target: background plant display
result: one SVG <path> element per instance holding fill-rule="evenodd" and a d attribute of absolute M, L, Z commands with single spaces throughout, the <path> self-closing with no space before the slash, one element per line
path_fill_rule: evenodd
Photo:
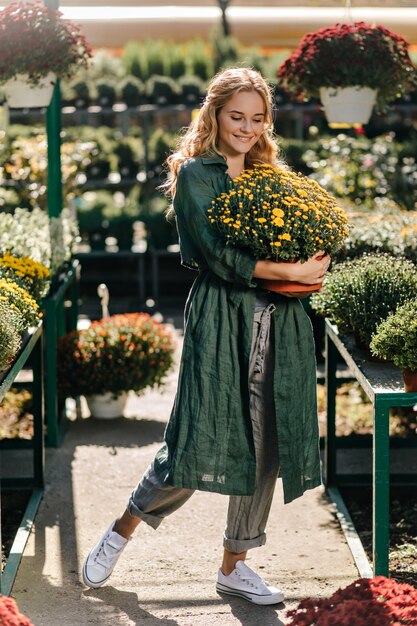
<path fill-rule="evenodd" d="M 347 219 L 343 210 L 338 207 L 335 200 L 313 180 L 285 169 L 262 165 L 245 171 L 233 180 L 233 188 L 213 201 L 208 211 L 210 221 L 218 227 L 225 235 L 228 243 L 249 248 L 256 258 L 269 258 L 275 260 L 298 260 L 305 261 L 319 251 L 331 254 L 339 248 L 348 234 Z"/>
<path fill-rule="evenodd" d="M 359 257 L 365 253 L 387 253 L 393 256 L 402 256 L 409 259 L 417 264 L 417 211 L 403 211 L 393 202 L 387 199 L 376 199 L 373 210 L 347 211 L 352 227 L 343 247 L 334 255 L 333 260 L 340 262 L 344 260 Z"/>
<path fill-rule="evenodd" d="M 331 319 L 338 327 L 341 332 L 353 332 L 360 342 L 365 346 L 369 346 L 374 332 L 378 324 L 383 320 L 400 305 L 417 297 L 417 274 L 415 266 L 408 260 L 387 255 L 365 255 L 359 258 L 335 265 L 324 281 L 321 292 L 312 296 L 311 306 L 318 314 Z"/>
<path fill-rule="evenodd" d="M 137 394 L 149 387 L 161 385 L 164 377 L 171 367 L 173 362 L 174 343 L 172 335 L 166 326 L 157 322 L 144 312 L 135 314 L 116 315 L 93 322 L 88 329 L 72 331 L 60 339 L 58 353 L 58 375 L 59 387 L 62 397 L 98 394 L 109 392 L 117 396 L 122 392 L 132 390 Z"/>
<path fill-rule="evenodd" d="M 408 54 L 408 43 L 400 36 L 379 25 L 370 25 L 363 22 L 340 23 L 306 34 L 298 47 L 280 66 L 277 74 L 279 84 L 290 94 L 301 101 L 319 97 L 319 88 L 324 87 L 369 87 L 377 90 L 377 106 L 382 110 L 389 102 L 417 88 L 417 72 Z"/>
<path fill-rule="evenodd" d="M 416 148 L 417 142 L 402 144 L 396 143 L 394 133 L 388 133 L 372 139 L 362 136 L 355 137 L 340 133 L 333 137 L 325 137 L 316 142 L 310 143 L 302 155 L 311 177 L 316 180 L 343 203 L 372 209 L 375 205 L 375 200 L 388 198 L 395 202 L 402 208 L 410 210 L 415 209 L 417 196 L 417 169 L 415 165 Z"/>
<path fill-rule="evenodd" d="M 72 257 L 78 232 L 78 228 L 76 218 L 70 210 L 64 209 L 59 217 L 50 219 L 45 212 L 38 208 L 31 210 L 17 208 L 14 213 L 0 213 L 0 253 L 4 254 L 8 252 L 17 257 L 30 257 L 33 261 L 40 263 L 48 269 L 51 277 L 55 276 L 67 261 Z"/>

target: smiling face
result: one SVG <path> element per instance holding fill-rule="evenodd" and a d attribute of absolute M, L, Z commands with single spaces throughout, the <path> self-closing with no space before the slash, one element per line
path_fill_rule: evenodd
<path fill-rule="evenodd" d="M 223 107 L 218 114 L 218 147 L 222 154 L 227 158 L 235 159 L 240 157 L 244 160 L 245 156 L 258 140 L 264 130 L 265 118 L 265 105 L 261 96 L 255 91 L 241 91 L 232 96 Z"/>

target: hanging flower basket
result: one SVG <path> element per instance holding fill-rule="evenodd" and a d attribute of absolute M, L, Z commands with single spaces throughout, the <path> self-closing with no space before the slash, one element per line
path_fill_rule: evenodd
<path fill-rule="evenodd" d="M 31 85 L 28 81 L 28 76 L 20 74 L 6 82 L 3 88 L 9 108 L 28 108 L 45 107 L 49 106 L 52 97 L 57 75 L 50 73 L 41 79 L 37 85 Z"/>
<path fill-rule="evenodd" d="M 408 44 L 406 40 L 382 26 L 360 22 L 338 23 L 304 35 L 297 49 L 280 65 L 277 73 L 278 85 L 300 102 L 322 96 L 322 88 L 330 88 L 331 95 L 341 88 L 355 89 L 361 87 L 377 90 L 372 101 L 378 112 L 383 112 L 389 103 L 415 89 L 417 85 L 417 70 L 408 54 Z M 336 123 L 356 123 L 351 114 L 352 105 L 347 103 L 347 110 L 343 113 L 339 108 Z"/>
<path fill-rule="evenodd" d="M 90 47 L 81 32 L 79 26 L 63 18 L 63 14 L 54 8 L 43 6 L 41 0 L 33 2 L 15 2 L 0 10 L 0 83 L 5 91 L 9 105 L 13 108 L 47 106 L 51 98 L 56 77 L 63 78 L 71 78 L 81 69 L 87 68 L 92 52 Z M 36 88 L 47 86 L 49 93 L 38 97 Z M 19 83 L 23 76 L 28 89 L 19 87 Z"/>
<path fill-rule="evenodd" d="M 336 88 L 326 87 L 320 87 L 320 97 L 328 123 L 331 124 L 344 124 L 348 125 L 368 123 L 377 97 L 377 90 L 366 87 L 353 87 Z"/>

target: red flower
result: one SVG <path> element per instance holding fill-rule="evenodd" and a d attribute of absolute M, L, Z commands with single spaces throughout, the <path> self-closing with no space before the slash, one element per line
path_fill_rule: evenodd
<path fill-rule="evenodd" d="M 0 622 L 1 626 L 33 626 L 32 622 L 26 617 L 20 613 L 17 605 L 14 599 L 10 598 L 11 597 L 0 596 Z"/>
<path fill-rule="evenodd" d="M 291 54 L 281 65 L 277 73 L 279 85 L 300 101 L 319 96 L 319 87 L 330 87 L 367 86 L 378 90 L 377 102 L 381 108 L 398 97 L 412 91 L 417 85 L 417 72 L 408 54 L 408 43 L 400 36 L 379 25 L 371 26 L 361 21 L 351 24 L 336 24 L 305 35 L 296 51 Z"/>
<path fill-rule="evenodd" d="M 343 589 L 339 589 L 329 599 L 309 599 L 302 601 L 296 609 L 287 612 L 287 617 L 291 618 L 289 626 L 408 626 L 417 625 L 417 590 L 410 585 L 397 583 L 395 580 L 379 576 L 372 579 L 359 579 Z"/>
<path fill-rule="evenodd" d="M 32 84 L 37 84 L 41 77 L 52 71 L 62 77 L 72 76 L 79 67 L 87 67 L 92 51 L 85 38 L 80 32 L 79 26 L 67 20 L 62 19 L 62 12 L 46 7 L 39 0 L 33 4 L 24 2 L 17 2 L 12 4 L 0 11 L 0 82 L 4 83 L 18 74 L 27 74 Z"/>

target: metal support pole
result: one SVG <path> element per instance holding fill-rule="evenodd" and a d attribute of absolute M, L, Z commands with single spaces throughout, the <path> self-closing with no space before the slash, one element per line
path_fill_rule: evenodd
<path fill-rule="evenodd" d="M 46 409 L 47 431 L 47 444 L 55 447 L 59 445 L 60 437 L 58 422 L 58 405 L 56 385 L 57 381 L 57 316 L 56 304 L 55 299 L 51 298 L 45 300 L 45 341 L 46 345 L 45 356 L 45 397 Z"/>
<path fill-rule="evenodd" d="M 61 104 L 60 81 L 61 80 L 57 79 L 54 90 L 52 99 L 46 114 L 46 125 L 48 150 L 48 166 L 47 189 L 48 213 L 50 217 L 58 217 L 61 213 L 63 204 L 62 187 L 61 158 L 61 141 L 60 137 L 61 129 Z M 57 10 L 59 6 L 59 0 L 45 0 L 44 3 L 46 7 Z"/>
<path fill-rule="evenodd" d="M 336 393 L 337 385 L 336 378 L 337 356 L 337 350 L 326 331 L 325 340 L 325 369 L 326 391 L 327 415 L 327 430 L 325 442 L 324 471 L 324 478 L 326 486 L 330 486 L 335 484 L 337 462 L 336 437 Z"/>
<path fill-rule="evenodd" d="M 57 79 L 52 99 L 47 111 L 46 118 L 47 139 L 48 149 L 48 189 L 47 193 L 48 207 L 48 213 L 50 217 L 56 217 L 61 214 L 63 203 L 61 165 L 61 141 L 60 137 L 61 127 L 61 99 L 59 79 Z"/>
<path fill-rule="evenodd" d="M 390 471 L 389 430 L 389 407 L 385 401 L 376 399 L 374 406 L 373 451 L 373 521 L 372 525 L 373 531 L 373 565 L 374 575 L 389 576 L 389 493 Z"/>
<path fill-rule="evenodd" d="M 222 24 L 224 36 L 227 37 L 230 35 L 230 29 L 229 24 L 227 18 L 226 11 L 228 6 L 229 0 L 218 0 L 222 14 Z"/>
<path fill-rule="evenodd" d="M 44 411 L 43 388 L 43 333 L 39 338 L 32 354 L 33 380 L 33 408 L 34 424 L 33 447 L 33 465 L 34 487 L 44 489 L 45 448 L 44 445 Z"/>

